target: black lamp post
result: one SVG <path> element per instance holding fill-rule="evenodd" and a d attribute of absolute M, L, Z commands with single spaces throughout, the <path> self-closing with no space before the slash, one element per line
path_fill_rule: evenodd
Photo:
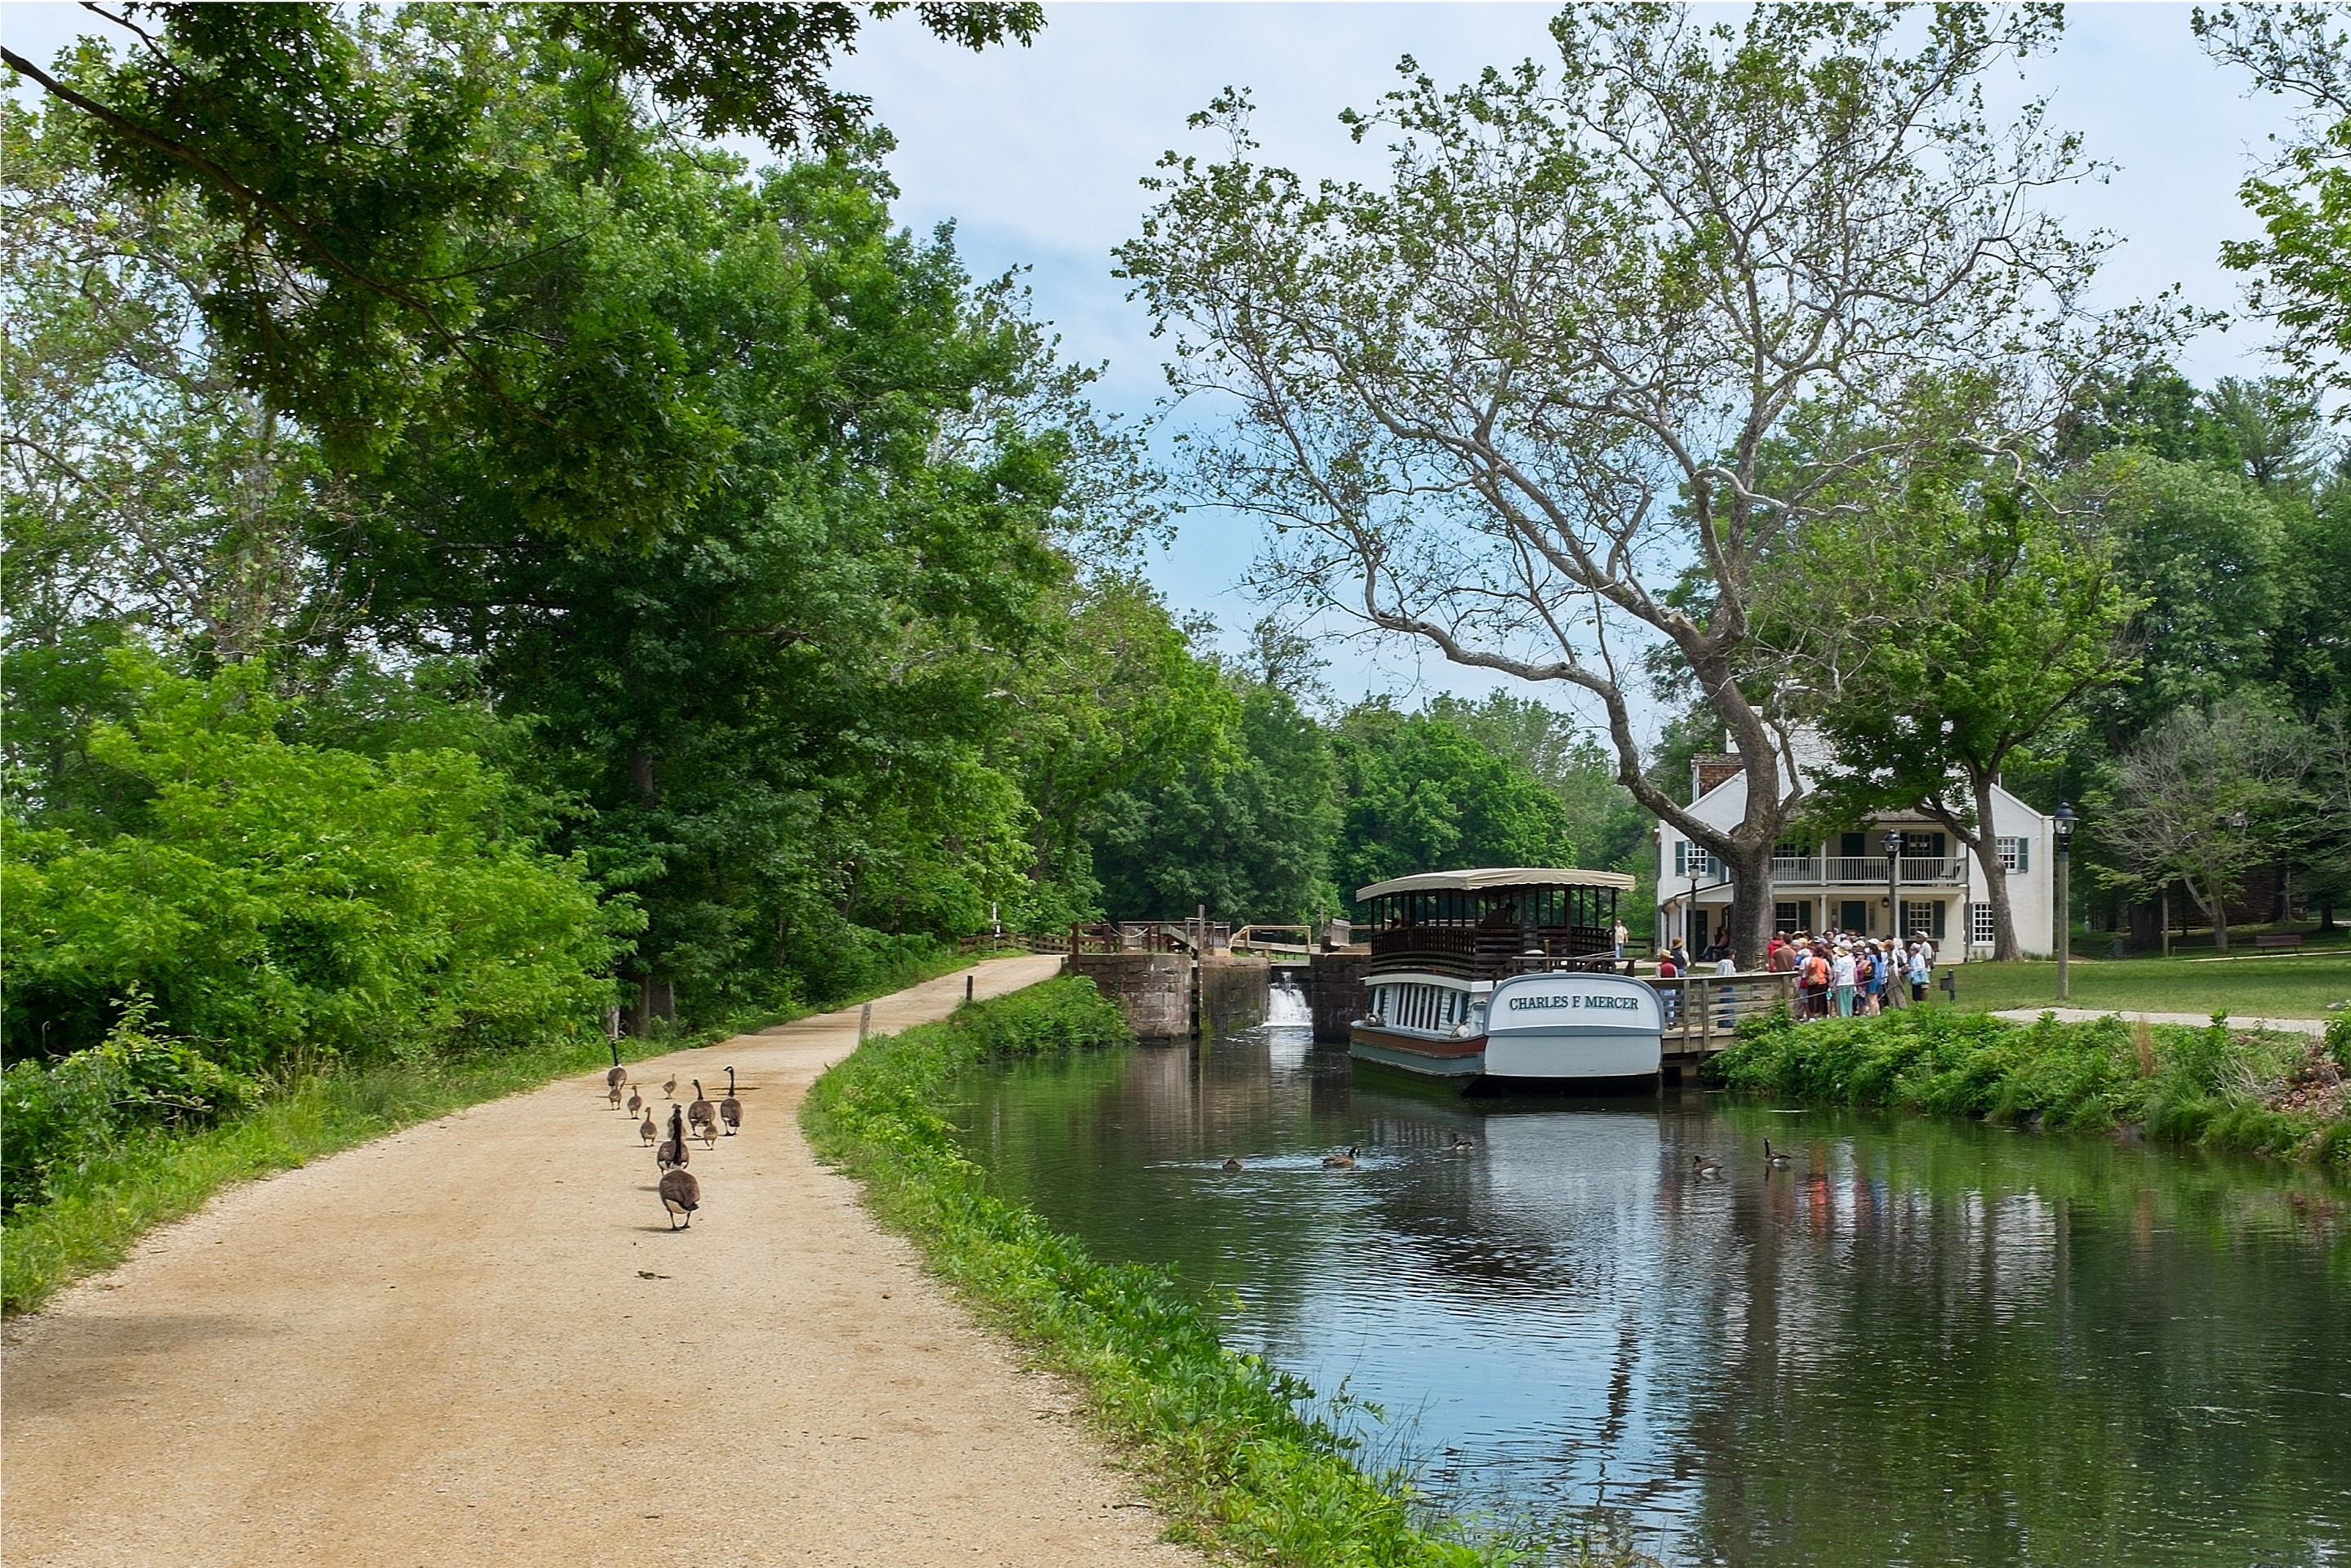
<path fill-rule="evenodd" d="M 2055 868 L 2057 905 L 2057 998 L 2062 1001 L 2070 998 L 2069 951 L 2070 947 L 2070 841 L 2079 818 L 2068 803 L 2061 802 L 2053 819 L 2057 863 Z"/>
<path fill-rule="evenodd" d="M 1898 898 L 1898 862 L 1905 836 L 1898 831 L 1887 830 L 1882 837 L 1881 847 L 1887 863 L 1888 887 L 1887 934 L 1898 941 L 1900 937 L 1900 913 Z"/>

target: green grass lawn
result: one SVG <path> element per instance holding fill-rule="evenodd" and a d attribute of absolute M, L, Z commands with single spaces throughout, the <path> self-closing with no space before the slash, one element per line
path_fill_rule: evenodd
<path fill-rule="evenodd" d="M 2070 1008 L 2204 1014 L 2223 1010 L 2232 1018 L 2325 1018 L 2327 1003 L 2351 999 L 2351 952 L 2338 950 L 2288 956 L 2140 956 L 2072 960 Z M 1962 1010 L 1983 1011 L 2057 1006 L 2054 961 L 2007 963 L 1973 962 L 1958 967 L 1958 1004 Z M 1941 992 L 1929 993 L 1940 1004 Z"/>

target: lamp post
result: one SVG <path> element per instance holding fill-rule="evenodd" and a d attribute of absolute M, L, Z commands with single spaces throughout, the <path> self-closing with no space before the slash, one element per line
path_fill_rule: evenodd
<path fill-rule="evenodd" d="M 2070 947 L 2070 841 L 2078 818 L 2070 804 L 2061 801 L 2053 820 L 2056 855 L 2057 937 L 2057 998 L 2061 1001 L 2070 998 L 2069 951 Z"/>
<path fill-rule="evenodd" d="M 1905 836 L 1898 831 L 1889 830 L 1882 836 L 1881 846 L 1887 863 L 1888 887 L 1887 934 L 1898 940 L 1900 936 L 1900 915 L 1898 898 L 1898 861 Z"/>

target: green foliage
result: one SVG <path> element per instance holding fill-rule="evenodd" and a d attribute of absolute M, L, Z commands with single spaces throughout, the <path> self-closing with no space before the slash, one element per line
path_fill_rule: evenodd
<path fill-rule="evenodd" d="M 1362 703 L 1341 718 L 1334 734 L 1344 815 L 1337 859 L 1340 884 L 1349 896 L 1356 887 L 1406 873 L 1492 865 L 1570 866 L 1578 863 L 1565 802 L 1521 763 L 1502 757 L 1448 722 L 1428 714 L 1405 715 L 1384 697 Z"/>
<path fill-rule="evenodd" d="M 1885 1107 L 2092 1131 L 2137 1127 L 2157 1137 L 2332 1164 L 2351 1169 L 2351 1118 L 2275 1109 L 2266 1103 L 2261 1087 L 2287 1081 L 2307 1055 L 2303 1038 L 2235 1032 L 2219 1016 L 2205 1029 L 2159 1025 L 2152 1030 L 2152 1072 L 2142 1061 L 2132 1030 L 2116 1017 L 2067 1025 L 2047 1015 L 2032 1026 L 1922 1006 L 1865 1019 L 1793 1021 L 1783 1015 L 1743 1027 L 1738 1042 L 1709 1063 L 1708 1076 L 1745 1092 L 1813 1103 Z"/>
<path fill-rule="evenodd" d="M 1121 918 L 1175 918 L 1187 915 L 1198 905 L 1268 923 L 1301 921 L 1335 913 L 1339 900 L 1329 869 L 1339 821 L 1330 738 L 1288 695 L 1269 686 L 1249 685 L 1233 694 L 1238 719 L 1230 740 L 1233 756 L 1199 758 L 1174 777 L 1144 781 L 1105 799 L 1092 837 L 1092 858 L 1105 909 Z"/>
<path fill-rule="evenodd" d="M 944 1109 L 955 1076 L 984 1061 L 1124 1043 L 1132 1038 L 1116 1009 L 1079 977 L 958 1010 L 949 1020 L 872 1041 L 818 1081 L 803 1107 L 802 1123 L 820 1155 L 858 1175 L 881 1214 L 916 1240 L 942 1275 L 1053 1364 L 1081 1378 L 1096 1419 L 1138 1454 L 1142 1468 L 1183 1536 L 1235 1559 L 1333 1565 L 1472 1564 L 1510 1555 L 1442 1537 L 1418 1523 L 1410 1490 L 1357 1469 L 1348 1442 L 1306 1412 L 1313 1392 L 1299 1381 L 1221 1344 L 1208 1318 L 1165 1270 L 1101 1263 L 1029 1209 L 991 1195 L 983 1172 L 956 1151 Z"/>
<path fill-rule="evenodd" d="M 626 903 L 600 904 L 581 866 L 499 837 L 505 783 L 473 757 L 448 751 L 397 751 L 380 760 L 280 740 L 272 727 L 280 712 L 254 665 L 235 666 L 205 682 L 170 674 L 150 658 L 123 651 L 115 664 L 134 707 L 130 724 L 93 727 L 91 755 L 145 792 L 107 831 L 84 833 L 8 816 L 3 920 L 12 971 L 4 1013 L 7 1056 L 65 1057 L 98 1045 L 134 993 L 152 998 L 155 1021 L 236 1073 L 280 1072 L 298 1061 L 516 1047 L 591 1026 L 612 994 L 607 968 L 635 916 Z"/>

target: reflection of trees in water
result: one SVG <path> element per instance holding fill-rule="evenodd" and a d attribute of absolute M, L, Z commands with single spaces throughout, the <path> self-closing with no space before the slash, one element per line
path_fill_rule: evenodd
<path fill-rule="evenodd" d="M 1490 1376 L 1520 1381 L 1567 1364 L 1558 1396 L 1506 1428 L 1470 1411 L 1426 1440 L 1456 1448 L 1427 1479 L 1485 1498 L 1499 1478 L 1531 1494 L 1677 1518 L 1693 1554 L 1728 1561 L 2137 1561 L 2181 1541 L 2242 1541 L 2246 1559 L 2316 1563 L 2346 1537 L 2342 1473 L 2351 1307 L 2351 1246 L 2325 1193 L 2292 1204 L 2277 1170 L 1910 1118 L 1782 1116 L 1694 1094 L 1646 1112 L 1481 1103 L 1349 1074 L 1342 1051 L 1281 1066 L 1247 1040 L 1019 1067 L 998 1087 L 975 1086 L 974 1147 L 1005 1186 L 1110 1256 L 1173 1265 L 1186 1282 L 1245 1294 L 1241 1337 L 1289 1355 L 1337 1331 L 1369 1335 L 1354 1392 L 1380 1400 L 1384 1364 L 1437 1320 L 1479 1321 L 1508 1344 Z M 1370 1169 L 1341 1175 L 1313 1168 L 1322 1149 L 1352 1141 L 1379 1157 Z M 1226 1153 L 1292 1161 L 1233 1177 L 1214 1169 Z M 1722 1182 L 1688 1176 L 1691 1152 L 1723 1161 Z M 1761 1144 L 1786 1143 L 1792 1166 L 1766 1176 Z M 1457 1131 L 1479 1141 L 1472 1155 L 1444 1153 Z"/>

